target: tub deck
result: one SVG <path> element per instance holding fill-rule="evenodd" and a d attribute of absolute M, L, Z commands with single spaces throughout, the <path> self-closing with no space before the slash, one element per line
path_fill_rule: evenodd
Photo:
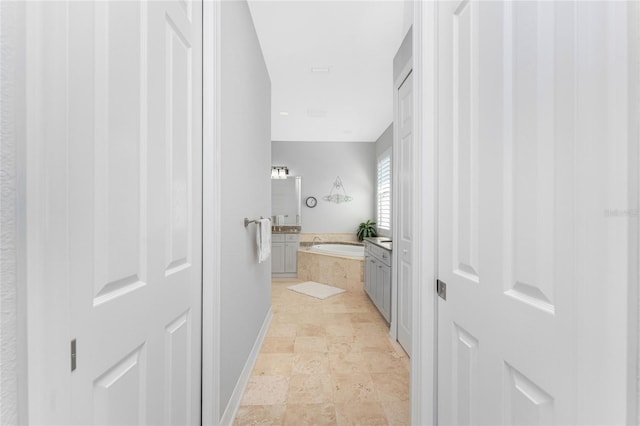
<path fill-rule="evenodd" d="M 297 267 L 298 279 L 306 281 L 314 281 L 344 289 L 348 291 L 359 292 L 364 292 L 364 258 L 315 252 L 307 249 L 300 249 L 297 253 Z"/>

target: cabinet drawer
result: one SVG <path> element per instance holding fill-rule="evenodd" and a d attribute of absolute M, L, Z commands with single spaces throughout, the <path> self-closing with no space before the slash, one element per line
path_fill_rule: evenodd
<path fill-rule="evenodd" d="M 288 242 L 299 242 L 299 235 L 297 234 L 285 234 L 287 243 Z"/>
<path fill-rule="evenodd" d="M 284 242 L 285 240 L 285 234 L 272 234 L 272 242 Z"/>
<path fill-rule="evenodd" d="M 391 252 L 366 241 L 365 244 L 365 249 L 366 253 L 376 258 L 384 264 L 390 267 L 391 263 Z"/>
<path fill-rule="evenodd" d="M 391 254 L 389 251 L 382 249 L 380 249 L 380 255 L 379 259 L 381 259 L 382 263 L 386 265 L 386 266 L 390 266 L 391 264 Z"/>

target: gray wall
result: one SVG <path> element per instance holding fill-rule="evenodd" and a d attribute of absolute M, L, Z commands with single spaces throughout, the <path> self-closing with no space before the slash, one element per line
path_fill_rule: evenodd
<path fill-rule="evenodd" d="M 391 123 L 379 137 L 376 142 L 376 157 L 378 156 L 393 145 L 393 123 Z"/>
<path fill-rule="evenodd" d="M 379 137 L 376 142 L 376 174 L 377 172 L 377 157 L 387 150 L 393 146 L 393 123 L 391 123 L 383 133 Z M 378 235 L 383 236 L 391 237 L 393 230 L 393 221 L 391 224 L 391 229 L 388 231 L 381 231 Z M 376 204 L 376 218 L 377 216 L 377 202 Z M 391 205 L 393 210 L 393 201 Z M 392 159 L 393 157 L 393 151 L 392 153 Z M 377 175 L 376 178 L 377 181 Z M 393 183 L 392 186 L 393 189 Z M 393 192 L 392 195 L 393 198 Z"/>
<path fill-rule="evenodd" d="M 244 229 L 243 218 L 269 217 L 271 213 L 271 193 L 270 172 L 271 162 L 270 139 L 270 79 L 246 1 L 226 1 L 221 3 L 221 45 L 221 81 L 222 93 L 221 106 L 222 209 L 221 306 L 221 346 L 220 406 L 223 413 L 271 305 L 270 262 L 258 264 L 255 240 L 255 224 Z"/>
<path fill-rule="evenodd" d="M 290 174 L 302 176 L 302 233 L 339 233 L 356 232 L 360 222 L 369 219 L 374 219 L 376 155 L 376 144 L 363 142 L 293 142 L 273 141 L 272 146 L 272 164 L 285 165 L 289 168 Z M 352 202 L 337 204 L 322 200 L 323 196 L 328 195 L 337 176 L 340 176 L 348 195 L 354 197 Z M 307 208 L 303 201 L 309 196 L 314 196 L 319 201 L 315 208 Z"/>
<path fill-rule="evenodd" d="M 402 43 L 393 59 L 393 80 L 392 85 L 396 80 L 408 62 L 412 60 L 412 28 L 410 28 L 404 38 Z"/>

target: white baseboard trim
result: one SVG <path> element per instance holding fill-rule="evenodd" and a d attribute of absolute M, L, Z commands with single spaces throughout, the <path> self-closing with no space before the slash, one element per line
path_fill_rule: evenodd
<path fill-rule="evenodd" d="M 234 421 L 245 391 L 254 368 L 265 338 L 269 329 L 273 316 L 272 307 L 270 307 L 251 351 L 228 403 L 220 420 L 220 425 L 232 425 Z"/>

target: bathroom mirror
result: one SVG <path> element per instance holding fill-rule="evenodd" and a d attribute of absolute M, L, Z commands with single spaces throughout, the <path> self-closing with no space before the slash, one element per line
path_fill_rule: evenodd
<path fill-rule="evenodd" d="M 272 225 L 288 225 L 301 226 L 301 176 L 288 176 L 285 178 L 271 179 L 272 191 Z"/>

